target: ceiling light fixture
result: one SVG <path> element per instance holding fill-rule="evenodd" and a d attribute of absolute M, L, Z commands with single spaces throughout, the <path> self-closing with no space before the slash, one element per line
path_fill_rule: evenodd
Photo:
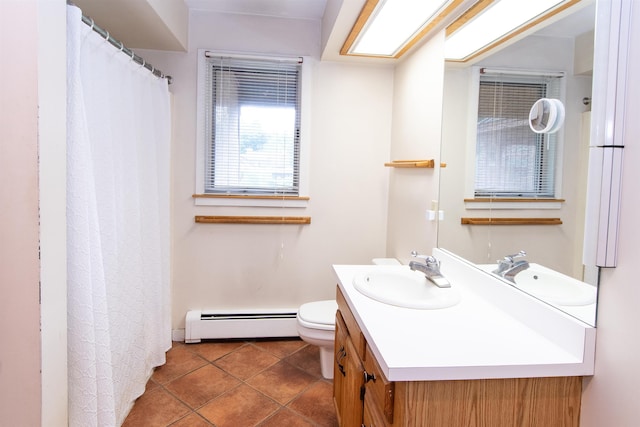
<path fill-rule="evenodd" d="M 341 55 L 375 56 L 380 57 L 398 58 L 461 4 L 464 0 L 367 0 L 351 32 L 341 50 Z"/>
<path fill-rule="evenodd" d="M 579 2 L 581 0 L 537 0 L 533 1 L 511 0 L 491 0 L 479 2 L 449 26 L 446 32 L 445 49 L 445 59 L 464 62 L 469 60 L 509 40 Z"/>

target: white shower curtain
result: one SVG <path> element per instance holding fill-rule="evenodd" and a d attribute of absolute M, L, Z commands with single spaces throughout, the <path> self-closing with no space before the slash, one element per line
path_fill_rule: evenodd
<path fill-rule="evenodd" d="M 136 398 L 142 394 L 153 367 L 165 363 L 165 352 L 171 347 L 169 293 L 169 175 L 170 108 L 167 81 L 156 77 L 109 44 L 81 21 L 81 10 L 68 5 L 67 171 L 68 333 L 69 426 L 95 427 L 120 426 Z"/>

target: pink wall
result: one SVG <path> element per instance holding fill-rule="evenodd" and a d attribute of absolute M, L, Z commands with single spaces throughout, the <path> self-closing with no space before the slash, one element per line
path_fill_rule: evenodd
<path fill-rule="evenodd" d="M 39 263 L 37 120 L 38 115 L 37 66 L 37 18 L 35 1 L 2 0 L 0 4 L 0 323 L 2 330 L 0 349 L 0 425 L 15 426 L 39 426 L 41 417 Z"/>

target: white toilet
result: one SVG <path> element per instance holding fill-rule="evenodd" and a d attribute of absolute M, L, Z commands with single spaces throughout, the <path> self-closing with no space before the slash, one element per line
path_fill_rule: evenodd
<path fill-rule="evenodd" d="M 335 320 L 336 312 L 338 307 L 335 300 L 322 300 L 303 304 L 299 307 L 297 315 L 297 330 L 302 340 L 310 344 L 318 346 L 320 351 L 321 372 L 323 377 L 327 379 L 333 379 L 333 372 Z"/>

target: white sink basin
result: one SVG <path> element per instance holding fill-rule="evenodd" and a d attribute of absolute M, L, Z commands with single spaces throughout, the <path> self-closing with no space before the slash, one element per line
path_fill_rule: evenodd
<path fill-rule="evenodd" d="M 354 287 L 361 293 L 368 297 L 380 302 L 400 307 L 416 309 L 439 309 L 446 308 L 456 305 L 461 299 L 459 291 L 455 287 L 449 288 L 440 288 L 425 278 L 423 273 L 410 270 L 407 266 L 380 266 L 364 274 L 357 275 L 353 280 Z"/>
<path fill-rule="evenodd" d="M 515 286 L 520 289 L 538 298 L 553 304 L 564 306 L 583 306 L 592 304 L 596 302 L 596 296 L 597 292 L 595 287 L 563 274 L 534 263 L 532 263 L 528 269 L 518 273 L 515 277 Z M 482 267 L 488 271 L 493 271 L 498 266 L 494 265 L 487 265 Z"/>

